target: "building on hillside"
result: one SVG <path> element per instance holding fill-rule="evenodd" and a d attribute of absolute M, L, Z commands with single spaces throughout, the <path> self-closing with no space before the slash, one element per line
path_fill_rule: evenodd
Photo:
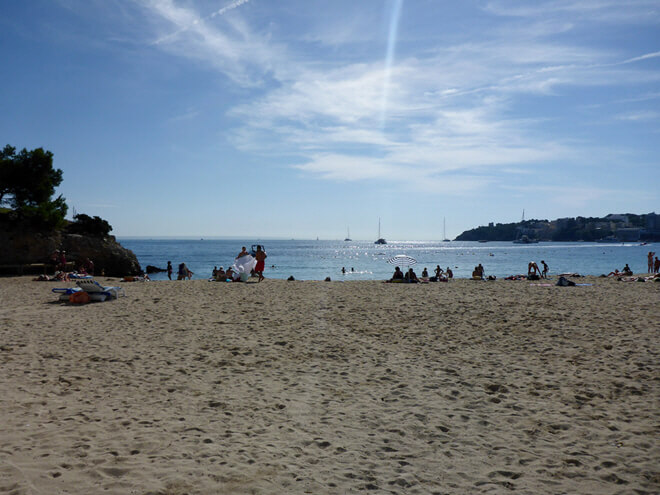
<path fill-rule="evenodd" d="M 641 230 L 641 240 L 650 241 L 660 241 L 660 215 L 655 214 L 655 211 L 646 215 L 646 228 Z"/>
<path fill-rule="evenodd" d="M 636 242 L 640 240 L 641 236 L 642 229 L 638 228 L 620 228 L 616 230 L 616 235 L 617 239 L 623 242 Z"/>
<path fill-rule="evenodd" d="M 605 217 L 605 219 L 609 221 L 620 222 L 627 224 L 629 223 L 629 218 L 627 215 L 623 214 L 610 214 Z"/>

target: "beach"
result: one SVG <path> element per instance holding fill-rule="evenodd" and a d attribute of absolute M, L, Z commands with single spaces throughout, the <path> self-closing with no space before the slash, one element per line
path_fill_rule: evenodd
<path fill-rule="evenodd" d="M 271 280 L 229 284 L 204 281 L 121 283 L 116 279 L 97 278 L 103 285 L 122 285 L 127 295 L 113 301 L 83 305 L 60 303 L 50 289 L 74 283 L 33 282 L 29 277 L 0 278 L 0 494 L 161 494 L 388 493 L 415 494 L 530 493 L 652 494 L 660 492 L 660 308 L 660 283 L 629 283 L 593 277 L 574 279 L 588 286 L 558 287 L 515 281 L 388 284 L 376 281 L 331 282 Z"/>

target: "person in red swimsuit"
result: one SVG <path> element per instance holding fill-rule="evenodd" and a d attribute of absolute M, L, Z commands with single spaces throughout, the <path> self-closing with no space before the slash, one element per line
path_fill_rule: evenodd
<path fill-rule="evenodd" d="M 264 279 L 263 272 L 265 268 L 265 260 L 267 256 L 264 250 L 263 251 L 261 245 L 257 245 L 256 249 L 255 258 L 257 261 L 254 271 L 258 274 L 259 278 L 258 281 L 260 282 Z"/>

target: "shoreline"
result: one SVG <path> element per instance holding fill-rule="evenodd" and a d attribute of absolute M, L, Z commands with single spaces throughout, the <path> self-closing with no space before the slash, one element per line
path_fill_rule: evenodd
<path fill-rule="evenodd" d="M 261 283 L 226 284 L 195 280 L 180 283 L 119 283 L 116 278 L 96 278 L 102 285 L 121 285 L 128 295 L 113 301 L 79 306 L 57 302 L 51 288 L 75 285 L 32 281 L 30 277 L 0 278 L 0 360 L 1 424 L 0 485 L 18 493 L 260 493 L 346 493 L 364 490 L 397 493 L 474 493 L 512 489 L 533 493 L 614 493 L 639 490 L 651 493 L 660 490 L 660 448 L 657 444 L 660 346 L 658 335 L 660 285 L 584 277 L 589 287 L 530 286 L 530 282 L 501 281 L 481 283 L 467 279 L 427 284 L 385 284 L 380 281 L 323 282 L 268 279 Z"/>

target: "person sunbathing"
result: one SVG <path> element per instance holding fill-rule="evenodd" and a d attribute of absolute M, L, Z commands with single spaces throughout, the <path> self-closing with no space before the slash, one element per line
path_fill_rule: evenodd
<path fill-rule="evenodd" d="M 226 278 L 226 273 L 223 267 L 221 265 L 220 268 L 216 270 L 215 277 L 214 277 L 216 281 L 225 281 L 227 277 Z"/>
<path fill-rule="evenodd" d="M 622 276 L 623 274 L 624 273 L 617 271 L 619 270 L 615 268 L 615 270 L 611 272 L 607 275 L 607 277 Z"/>

